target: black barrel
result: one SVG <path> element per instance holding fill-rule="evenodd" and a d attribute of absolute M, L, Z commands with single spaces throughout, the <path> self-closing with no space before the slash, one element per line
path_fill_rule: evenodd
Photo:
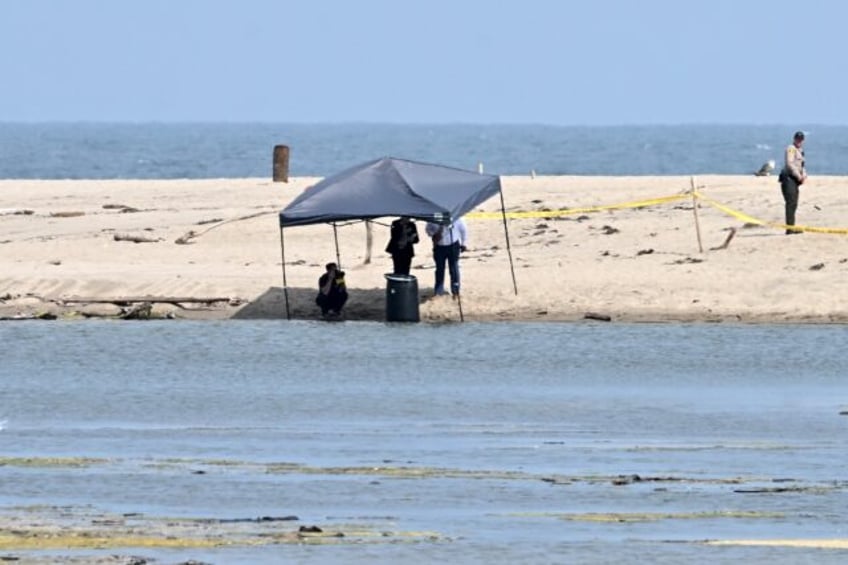
<path fill-rule="evenodd" d="M 420 322 L 419 309 L 418 283 L 415 276 L 398 274 L 384 274 L 387 281 L 386 292 L 386 320 L 392 322 Z"/>

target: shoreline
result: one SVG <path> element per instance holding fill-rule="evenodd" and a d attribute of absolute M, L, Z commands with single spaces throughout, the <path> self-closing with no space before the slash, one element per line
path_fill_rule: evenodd
<path fill-rule="evenodd" d="M 510 245 L 519 295 L 514 295 L 506 243 L 498 199 L 492 198 L 469 215 L 470 246 L 461 262 L 463 315 L 466 321 L 583 322 L 588 312 L 624 323 L 848 324 L 848 307 L 841 298 L 848 295 L 848 253 L 841 225 L 848 223 L 848 177 L 811 177 L 802 192 L 797 219 L 814 230 L 799 237 L 785 237 L 779 229 L 784 207 L 775 177 L 709 175 L 695 178 L 697 191 L 738 216 L 698 200 L 697 212 L 703 251 L 699 251 L 692 199 L 680 196 L 691 188 L 691 177 L 671 176 L 609 177 L 502 176 Z M 150 299 L 152 317 L 196 320 L 286 319 L 277 213 L 318 178 L 302 177 L 278 184 L 265 179 L 137 180 L 0 180 L 0 318 L 120 318 L 122 310 L 138 304 L 67 303 L 85 298 L 117 302 L 129 297 Z M 339 253 L 350 291 L 346 321 L 383 321 L 385 317 L 385 275 L 392 263 L 383 251 L 391 217 L 374 222 L 370 263 L 364 223 L 339 227 Z M 321 225 L 285 229 L 286 274 L 292 319 L 319 320 L 313 299 L 324 262 L 336 259 L 332 228 Z M 449 299 L 432 299 L 433 266 L 429 248 L 419 243 L 411 272 L 418 278 L 421 322 L 439 323 L 459 321 L 458 306 Z M 632 207 L 622 206 L 671 196 L 677 197 L 664 203 Z M 207 304 L 170 299 L 217 299 Z"/>

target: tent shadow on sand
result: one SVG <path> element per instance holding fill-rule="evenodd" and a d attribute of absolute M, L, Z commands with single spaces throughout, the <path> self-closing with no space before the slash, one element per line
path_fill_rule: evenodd
<path fill-rule="evenodd" d="M 349 299 L 344 308 L 344 319 L 348 321 L 386 321 L 386 296 L 385 289 L 376 288 L 370 289 L 349 289 Z M 286 319 L 286 302 L 283 287 L 271 287 L 233 314 L 232 319 Z M 288 294 L 291 320 L 321 320 L 320 310 L 315 303 L 317 290 L 313 288 L 288 287 Z M 425 299 L 419 290 L 419 303 Z"/>

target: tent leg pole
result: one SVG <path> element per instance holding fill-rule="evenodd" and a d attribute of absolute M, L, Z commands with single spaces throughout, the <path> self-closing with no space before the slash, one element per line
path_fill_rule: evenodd
<path fill-rule="evenodd" d="M 464 322 L 464 317 L 461 298 L 461 292 L 455 295 L 454 295 L 457 301 L 458 308 L 461 322 Z M 450 239 L 450 244 L 452 247 L 454 242 L 453 237 L 453 226 L 451 223 L 448 227 L 448 231 Z M 457 273 L 460 274 L 460 269 L 459 264 L 460 256 L 458 255 L 456 259 L 457 263 Z"/>
<path fill-rule="evenodd" d="M 504 200 L 502 188 L 499 189 L 503 223 L 506 243 L 510 266 L 511 273 L 515 295 L 517 296 L 518 294 L 516 279 L 508 231 Z"/>
<path fill-rule="evenodd" d="M 333 228 L 335 245 L 335 249 L 337 261 L 338 270 L 342 270 L 342 264 L 340 258 L 338 238 L 337 226 L 335 222 L 332 224 Z"/>
<path fill-rule="evenodd" d="M 285 248 L 284 239 L 284 229 L 281 225 L 280 231 L 281 241 L 281 260 L 283 280 L 283 287 L 285 300 L 286 312 L 286 316 L 287 320 L 291 320 L 290 308 L 287 284 L 286 273 Z"/>

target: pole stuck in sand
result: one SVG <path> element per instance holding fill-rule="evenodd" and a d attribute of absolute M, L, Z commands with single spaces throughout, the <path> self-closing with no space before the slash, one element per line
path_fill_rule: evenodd
<path fill-rule="evenodd" d="M 703 249 L 702 240 L 699 221 L 698 208 L 698 203 L 696 193 L 696 189 L 695 180 L 694 176 L 691 176 L 690 179 L 692 200 L 693 204 L 693 210 L 698 244 L 699 252 L 703 253 Z"/>
<path fill-rule="evenodd" d="M 284 145 L 275 145 L 273 152 L 273 182 L 288 182 L 289 164 L 289 158 L 290 150 L 288 146 Z"/>

